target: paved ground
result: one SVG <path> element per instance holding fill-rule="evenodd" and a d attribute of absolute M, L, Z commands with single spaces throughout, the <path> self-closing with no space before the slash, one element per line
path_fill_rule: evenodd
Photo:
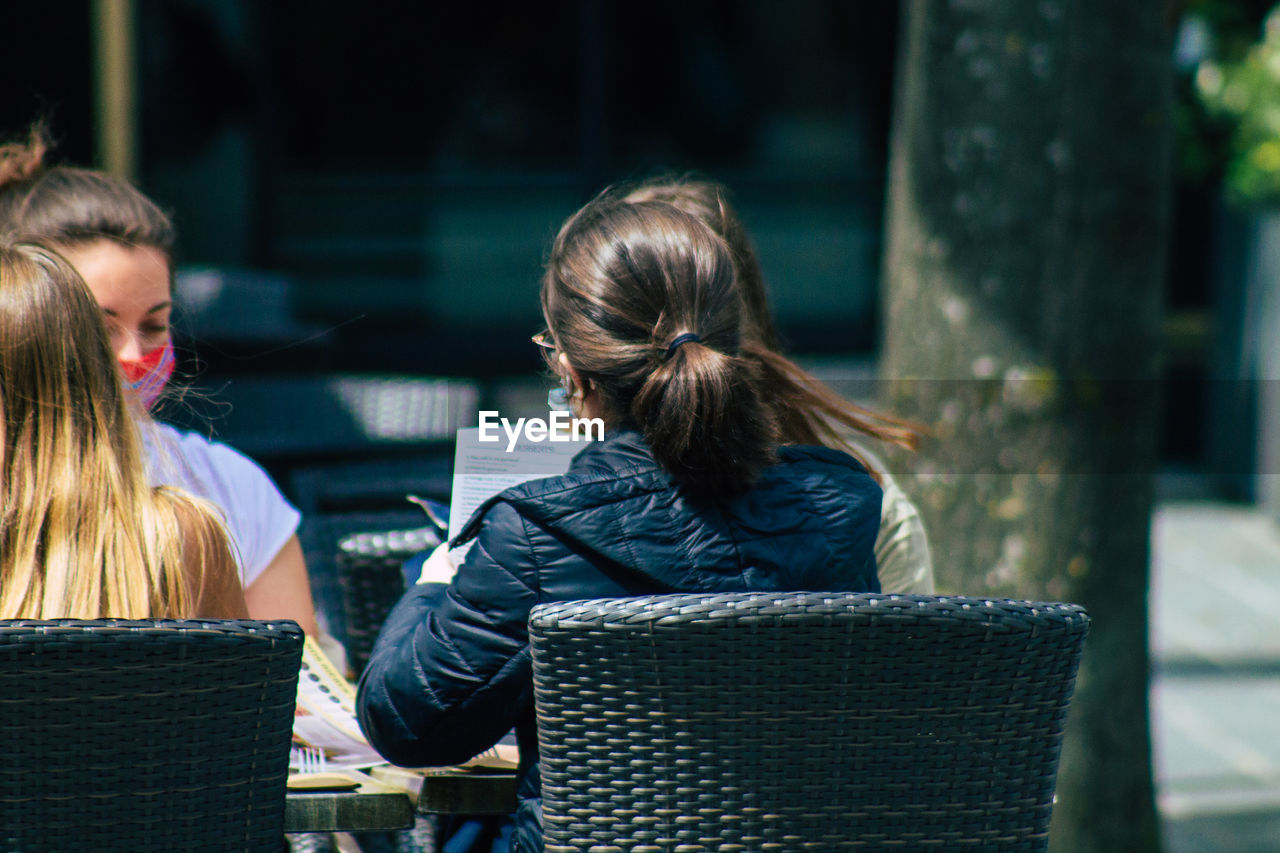
<path fill-rule="evenodd" d="M 1159 804 L 1164 822 L 1167 853 L 1275 853 L 1280 850 L 1280 525 L 1253 508 L 1205 501 L 1161 502 L 1153 525 L 1152 632 L 1154 675 L 1152 690 L 1152 730 Z"/>

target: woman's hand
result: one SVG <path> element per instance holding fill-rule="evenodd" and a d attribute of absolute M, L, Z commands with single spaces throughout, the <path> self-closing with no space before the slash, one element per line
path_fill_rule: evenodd
<path fill-rule="evenodd" d="M 450 583 L 456 572 L 456 568 L 450 556 L 448 543 L 444 542 L 435 548 L 423 565 L 417 583 Z"/>

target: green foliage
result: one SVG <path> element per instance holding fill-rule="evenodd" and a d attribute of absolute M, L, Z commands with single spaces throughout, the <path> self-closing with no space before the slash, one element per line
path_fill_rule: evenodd
<path fill-rule="evenodd" d="M 1280 4 L 1265 14 L 1261 37 L 1246 45 L 1219 35 L 1210 55 L 1195 64 L 1191 81 L 1200 111 L 1195 110 L 1184 100 L 1175 119 L 1181 132 L 1180 159 L 1184 176 L 1194 179 L 1208 176 L 1220 162 L 1224 188 L 1229 200 L 1240 205 L 1280 204 Z"/>

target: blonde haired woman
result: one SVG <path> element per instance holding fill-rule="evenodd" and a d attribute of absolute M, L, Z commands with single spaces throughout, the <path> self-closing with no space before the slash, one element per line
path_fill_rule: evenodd
<path fill-rule="evenodd" d="M 319 636 L 304 555 L 296 532 L 301 518 L 258 464 L 224 444 L 152 420 L 145 410 L 160 398 L 176 363 L 171 332 L 173 258 L 176 236 L 168 215 L 127 180 L 96 170 L 48 164 L 49 150 L 41 127 L 36 126 L 26 143 L 0 145 L 0 233 L 11 239 L 31 239 L 55 249 L 73 265 L 105 315 L 110 345 L 133 394 L 144 404 L 133 408 L 143 441 L 144 460 L 152 483 L 179 487 L 210 502 L 220 510 L 235 554 L 249 614 L 256 619 L 293 619 L 311 636 Z"/>
<path fill-rule="evenodd" d="M 53 251 L 30 243 L 0 244 L 0 451 L 0 496 L 0 618 L 198 617 L 231 618 L 248 616 L 227 538 L 212 507 L 182 492 L 148 485 L 139 437 L 97 303 L 72 266 Z"/>

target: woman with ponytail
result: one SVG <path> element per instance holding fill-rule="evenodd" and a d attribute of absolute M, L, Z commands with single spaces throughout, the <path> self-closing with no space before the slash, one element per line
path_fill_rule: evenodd
<path fill-rule="evenodd" d="M 147 483 L 143 452 L 97 304 L 81 279 L 61 256 L 36 244 L 0 244 L 0 464 L 0 618 L 243 618 L 248 614 L 225 533 L 212 506 L 179 491 Z"/>
<path fill-rule="evenodd" d="M 569 218 L 553 243 L 540 296 L 548 330 L 535 338 L 567 391 L 575 416 L 603 419 L 606 436 L 580 450 L 565 475 L 531 481 L 501 493 L 478 509 L 454 544 L 473 542 L 450 584 L 423 583 L 407 593 L 388 618 L 361 681 L 358 706 L 362 726 L 373 744 L 394 763 L 417 766 L 458 763 L 490 746 L 514 726 L 521 746 L 520 799 L 512 842 L 515 851 L 541 851 L 540 797 L 527 624 L 532 606 L 549 601 L 680 592 L 806 590 L 879 591 L 873 548 L 880 516 L 881 488 L 857 459 L 833 448 L 783 445 L 758 361 L 743 354 L 748 337 L 741 277 L 727 242 L 700 220 L 665 202 L 631 202 L 607 192 Z"/>
<path fill-rule="evenodd" d="M 849 452 L 865 464 L 883 488 L 882 517 L 874 551 L 883 592 L 929 594 L 934 592 L 933 566 L 926 534 L 918 509 L 872 452 L 862 445 L 868 438 L 907 450 L 916 449 L 919 428 L 898 418 L 869 410 L 844 399 L 782 354 L 755 249 L 722 184 L 691 178 L 658 178 L 636 185 L 624 196 L 631 201 L 664 201 L 695 217 L 726 240 L 741 278 L 748 336 L 743 346 L 744 356 L 756 362 L 764 378 L 764 394 L 776 416 L 783 444 L 820 444 Z"/>

